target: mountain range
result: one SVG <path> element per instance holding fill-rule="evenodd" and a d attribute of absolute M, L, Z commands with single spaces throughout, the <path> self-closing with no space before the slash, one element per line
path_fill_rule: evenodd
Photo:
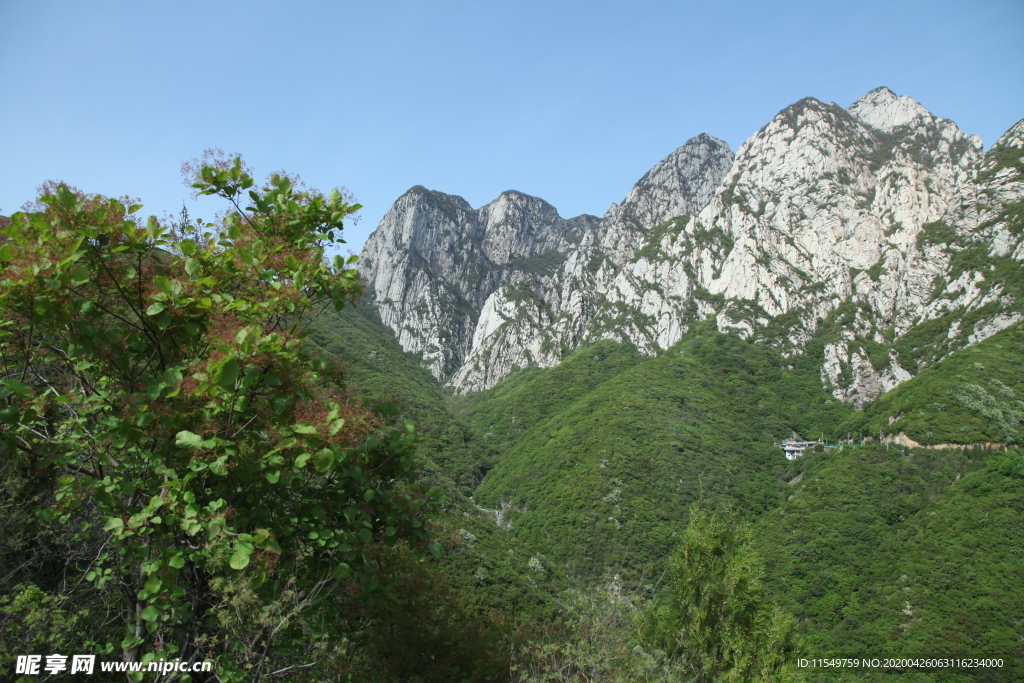
<path fill-rule="evenodd" d="M 570 351 L 604 338 L 629 343 L 645 355 L 655 355 L 673 346 L 698 322 L 713 318 L 716 328 L 773 347 L 785 356 L 799 355 L 831 316 L 844 318 L 841 334 L 824 345 L 819 358 L 822 384 L 838 399 L 862 407 L 936 361 L 1016 323 L 1024 317 L 1018 273 L 1023 253 L 1020 225 L 1024 187 L 1020 174 L 1024 122 L 1016 123 L 986 154 L 981 141 L 907 97 L 879 87 L 845 108 L 808 97 L 784 109 L 733 153 L 726 143 L 707 134 L 695 136 L 656 165 L 600 218 L 588 215 L 565 219 L 545 200 L 509 190 L 476 211 L 463 198 L 415 186 L 397 200 L 365 245 L 359 266 L 384 323 L 394 331 L 403 349 L 417 354 L 436 379 L 457 393 L 487 390 L 519 367 L 555 367 Z M 924 342 L 913 335 L 923 326 L 932 332 Z"/>

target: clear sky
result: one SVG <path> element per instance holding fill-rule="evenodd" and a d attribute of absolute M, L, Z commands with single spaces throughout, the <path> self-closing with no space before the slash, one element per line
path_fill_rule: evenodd
<path fill-rule="evenodd" d="M 727 141 L 734 150 L 785 106 L 807 95 L 847 106 L 866 92 L 884 84 L 991 144 L 1024 114 L 1024 6 L 1021 0 L 756 1 L 648 2 L 469 1 L 292 2 L 0 0 L 0 213 L 16 211 L 45 179 L 63 180 L 90 192 L 141 197 L 147 214 L 177 213 L 186 200 L 193 216 L 212 217 L 217 205 L 192 202 L 180 179 L 179 164 L 210 146 L 241 152 L 260 176 L 284 168 L 323 190 L 343 184 L 364 204 L 361 222 L 345 232 L 356 252 L 392 203 L 413 184 L 463 196 L 476 208 L 510 188 L 545 198 L 567 217 L 581 213 L 601 214 L 655 163 L 693 136 L 705 131 Z"/>

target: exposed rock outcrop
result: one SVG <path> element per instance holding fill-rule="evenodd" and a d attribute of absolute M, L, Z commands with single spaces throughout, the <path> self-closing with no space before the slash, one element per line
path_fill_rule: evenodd
<path fill-rule="evenodd" d="M 835 329 L 825 341 L 821 380 L 840 399 L 862 405 L 944 355 L 1021 321 L 1020 292 L 1008 292 L 1002 271 L 1020 269 L 1024 122 L 1016 124 L 987 155 L 979 138 L 965 134 L 951 121 L 937 117 L 910 98 L 879 87 L 847 108 L 809 98 L 787 107 L 732 155 L 725 143 L 708 135 L 698 135 L 657 165 L 600 219 L 585 215 L 565 221 L 544 201 L 511 191 L 475 212 L 462 198 L 415 188 L 398 200 L 367 243 L 361 269 L 375 291 L 382 317 L 406 349 L 419 352 L 435 376 L 461 392 L 488 388 L 519 366 L 557 364 L 566 351 L 605 337 L 626 341 L 649 355 L 673 345 L 696 321 L 714 317 L 718 328 L 776 345 L 786 354 L 802 353 L 811 337 Z M 925 352 L 900 341 L 919 325 L 941 319 L 946 326 Z"/>
<path fill-rule="evenodd" d="M 359 266 L 363 278 L 371 288 L 383 322 L 394 330 L 405 350 L 423 354 L 423 362 L 439 380 L 447 377 L 462 364 L 471 347 L 480 312 L 489 295 L 501 284 L 515 279 L 517 274 L 549 271 L 558 268 L 563 259 L 597 223 L 596 217 L 583 215 L 566 221 L 546 201 L 510 190 L 479 210 L 473 210 L 464 199 L 416 186 L 396 201 L 365 245 Z"/>

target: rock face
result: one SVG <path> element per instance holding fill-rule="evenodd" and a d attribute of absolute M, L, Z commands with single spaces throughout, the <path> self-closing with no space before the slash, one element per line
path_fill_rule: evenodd
<path fill-rule="evenodd" d="M 383 322 L 394 329 L 404 349 L 423 354 L 424 363 L 439 380 L 445 381 L 465 366 L 472 352 L 488 387 L 517 367 L 539 362 L 549 366 L 560 361 L 562 346 L 550 348 L 552 334 L 533 339 L 564 308 L 560 303 L 568 258 L 586 268 L 591 258 L 625 249 L 631 251 L 644 240 L 649 225 L 702 208 L 714 194 L 733 158 L 726 144 L 705 134 L 689 141 L 646 174 L 621 205 L 614 205 L 603 219 L 585 215 L 565 220 L 545 201 L 515 191 L 504 192 L 497 200 L 475 211 L 462 198 L 414 187 L 395 203 L 365 245 L 360 262 L 361 275 L 372 288 Z M 480 366 L 479 350 L 500 328 L 505 350 L 501 358 L 489 359 Z M 508 323 L 528 309 L 536 322 L 522 330 L 513 330 Z M 528 358 L 523 351 L 535 349 Z"/>
<path fill-rule="evenodd" d="M 479 210 L 473 210 L 464 199 L 416 186 L 396 201 L 365 245 L 359 266 L 363 278 L 372 288 L 383 322 L 395 331 L 404 350 L 422 354 L 424 363 L 439 380 L 448 377 L 461 365 L 470 351 L 480 312 L 491 293 L 501 285 L 527 273 L 541 273 L 557 269 L 566 256 L 597 223 L 596 217 L 583 215 L 566 221 L 546 201 L 510 190 Z"/>
<path fill-rule="evenodd" d="M 420 352 L 434 375 L 460 392 L 487 389 L 519 366 L 554 366 L 568 350 L 606 337 L 624 341 L 651 355 L 672 345 L 695 323 L 713 316 L 717 327 L 775 345 L 787 354 L 802 353 L 816 334 L 824 344 L 821 381 L 840 399 L 862 405 L 942 356 L 1021 321 L 1021 293 L 1006 283 L 1020 281 L 1024 121 L 1013 127 L 987 155 L 978 137 L 966 135 L 951 121 L 936 117 L 915 101 L 879 87 L 847 108 L 807 98 L 786 108 L 732 155 L 725 143 L 705 134 L 692 139 L 648 172 L 621 202 L 599 219 L 587 215 L 565 221 L 544 201 L 510 191 L 476 212 L 460 198 L 414 188 L 397 201 L 365 246 L 361 270 L 374 289 L 384 322 L 395 330 L 404 349 Z"/>

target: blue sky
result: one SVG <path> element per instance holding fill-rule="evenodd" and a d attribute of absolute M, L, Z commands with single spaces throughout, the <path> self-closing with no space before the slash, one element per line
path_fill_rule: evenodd
<path fill-rule="evenodd" d="M 509 188 L 544 197 L 566 217 L 582 213 L 603 214 L 647 169 L 691 137 L 705 131 L 727 141 L 734 150 L 785 106 L 807 95 L 846 106 L 874 87 L 885 85 L 992 143 L 1024 114 L 1024 3 L 1019 0 L 804 2 L 407 2 L 151 2 L 0 1 L 0 213 L 16 211 L 45 179 L 61 179 L 90 192 L 141 197 L 147 214 L 177 213 L 185 200 L 193 216 L 211 217 L 219 205 L 191 201 L 178 173 L 181 162 L 212 146 L 240 152 L 260 175 L 284 168 L 323 190 L 343 184 L 363 203 L 362 220 L 345 234 L 356 252 L 395 199 L 415 184 L 463 196 L 476 208 Z"/>

